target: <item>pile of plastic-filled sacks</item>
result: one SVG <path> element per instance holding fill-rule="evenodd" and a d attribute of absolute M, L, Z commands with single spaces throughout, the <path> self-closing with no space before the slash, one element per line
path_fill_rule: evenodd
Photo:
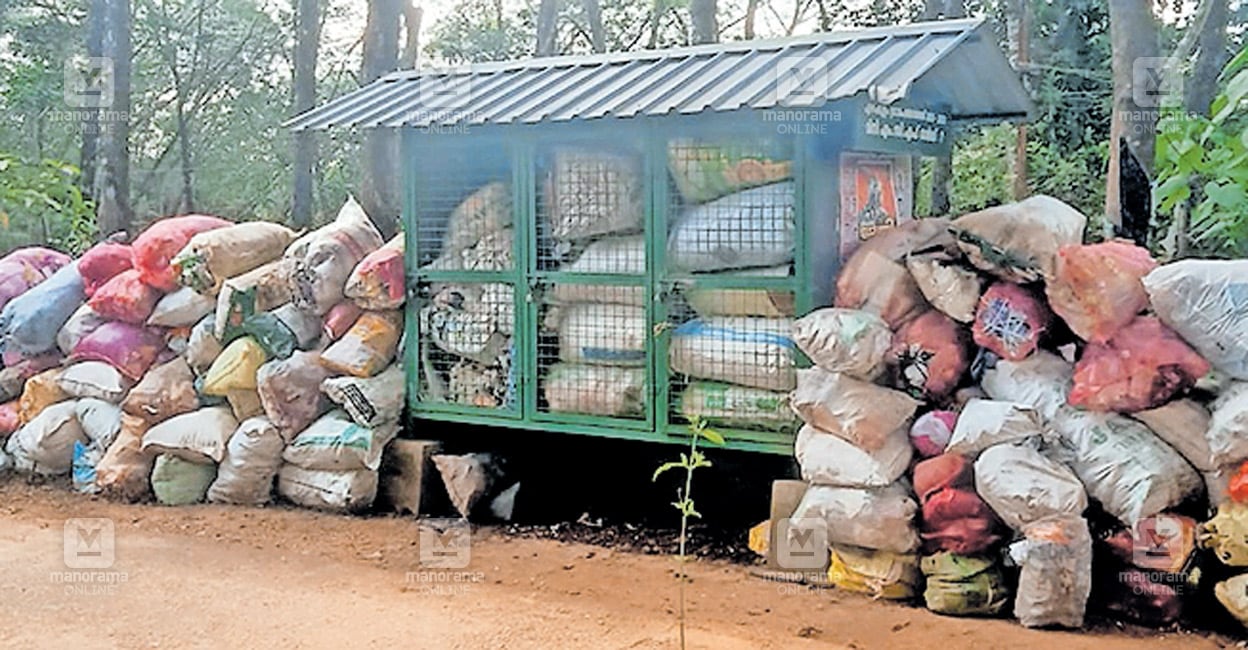
<path fill-rule="evenodd" d="M 836 304 L 797 320 L 792 337 L 814 366 L 800 372 L 790 403 L 804 422 L 794 450 L 808 488 L 792 517 L 827 525 L 831 584 L 889 599 L 920 599 L 933 611 L 948 615 L 1015 616 L 1025 627 L 1083 626 L 1086 613 L 1160 627 L 1186 619 L 1248 623 L 1248 387 L 1248 261 L 1185 260 L 1159 266 L 1145 249 L 1120 240 L 1084 245 L 1086 217 L 1054 198 L 1040 196 L 948 220 L 926 219 L 880 234 L 857 249 L 838 275 Z"/>
<path fill-rule="evenodd" d="M 75 489 L 133 500 L 150 498 L 172 505 L 202 502 L 258 505 L 270 502 L 274 491 L 295 504 L 333 510 L 357 510 L 371 505 L 377 491 L 379 461 L 385 445 L 397 435 L 404 391 L 404 375 L 397 363 L 403 328 L 403 245 L 401 236 L 387 244 L 359 205 L 350 199 L 332 223 L 301 236 L 281 225 L 263 222 L 238 223 L 199 214 L 157 220 L 132 242 L 104 241 L 77 259 L 41 248 L 19 249 L 0 259 L 0 443 L 0 468 L 43 475 L 71 474 Z"/>

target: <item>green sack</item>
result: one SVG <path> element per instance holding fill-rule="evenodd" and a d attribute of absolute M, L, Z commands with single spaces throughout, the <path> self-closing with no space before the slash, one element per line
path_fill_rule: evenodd
<path fill-rule="evenodd" d="M 800 421 L 789 405 L 789 393 L 718 382 L 694 381 L 677 398 L 680 412 L 687 419 L 699 417 L 716 426 L 757 430 L 795 431 L 800 425 Z"/>
<path fill-rule="evenodd" d="M 947 553 L 939 553 L 922 558 L 920 567 L 927 580 L 924 596 L 927 608 L 934 612 L 956 616 L 999 615 L 1007 606 L 1011 593 L 998 564 L 992 558 L 963 556 Z"/>
<path fill-rule="evenodd" d="M 165 505 L 174 506 L 194 504 L 203 501 L 210 486 L 216 478 L 217 464 L 199 464 L 190 462 L 170 454 L 161 454 L 155 461 L 151 476 L 152 490 L 158 502 Z"/>
<path fill-rule="evenodd" d="M 265 352 L 269 359 L 288 359 L 297 348 L 298 343 L 295 333 L 272 312 L 263 312 L 246 318 L 242 327 L 242 333 L 253 338 Z"/>

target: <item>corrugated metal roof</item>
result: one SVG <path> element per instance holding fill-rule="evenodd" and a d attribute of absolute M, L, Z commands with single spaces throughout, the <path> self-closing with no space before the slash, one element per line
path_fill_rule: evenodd
<path fill-rule="evenodd" d="M 905 99 L 941 106 L 953 119 L 1022 117 L 1031 110 L 1030 100 L 1017 77 L 979 18 L 827 33 L 777 40 L 747 41 L 674 49 L 544 58 L 395 73 L 290 120 L 286 125 L 295 130 L 347 127 L 372 128 L 536 123 L 800 107 L 808 108 L 861 94 L 884 104 Z"/>

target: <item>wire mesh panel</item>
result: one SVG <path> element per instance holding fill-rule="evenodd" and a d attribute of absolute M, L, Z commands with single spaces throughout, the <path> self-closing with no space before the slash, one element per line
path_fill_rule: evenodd
<path fill-rule="evenodd" d="M 538 153 L 536 238 L 537 298 L 536 368 L 538 385 L 536 408 L 539 415 L 561 419 L 591 417 L 624 420 L 639 426 L 649 421 L 651 394 L 648 341 L 652 330 L 647 302 L 646 188 L 640 152 L 624 148 L 581 143 L 552 145 Z"/>
<path fill-rule="evenodd" d="M 417 281 L 414 299 L 418 319 L 416 403 L 422 406 L 472 408 L 518 416 L 521 404 L 518 391 L 520 367 L 516 339 L 519 268 L 514 183 L 508 149 L 497 142 L 465 142 L 432 145 L 417 155 L 412 208 L 416 246 L 413 256 Z"/>
<path fill-rule="evenodd" d="M 705 141 L 680 138 L 668 143 L 667 159 L 672 188 L 666 208 L 667 229 L 664 310 L 667 317 L 668 425 L 680 426 L 696 415 L 722 428 L 743 431 L 794 431 L 798 423 L 788 404 L 788 392 L 795 388 L 797 356 L 791 333 L 797 288 L 794 267 L 797 234 L 791 144 L 777 141 Z"/>
<path fill-rule="evenodd" d="M 774 275 L 778 268 L 794 261 L 795 239 L 794 207 L 795 195 L 792 178 L 791 147 L 785 143 L 768 141 L 716 143 L 677 138 L 668 145 L 668 166 L 676 191 L 671 193 L 668 214 L 667 271 L 672 274 L 717 273 L 732 271 L 739 275 Z"/>
<path fill-rule="evenodd" d="M 516 351 L 514 340 L 515 318 L 514 288 L 508 283 L 462 281 L 450 283 L 421 282 L 417 294 L 420 323 L 418 401 L 496 409 L 518 410 Z"/>

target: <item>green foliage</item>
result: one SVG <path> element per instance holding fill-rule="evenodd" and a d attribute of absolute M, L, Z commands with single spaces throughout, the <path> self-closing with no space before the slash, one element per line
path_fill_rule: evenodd
<path fill-rule="evenodd" d="M 681 513 L 681 525 L 679 539 L 678 559 L 680 566 L 679 577 L 679 620 L 681 649 L 685 648 L 685 586 L 687 575 L 685 567 L 687 560 L 686 550 L 689 518 L 701 518 L 701 514 L 696 510 L 691 494 L 694 474 L 697 469 L 711 467 L 712 464 L 698 448 L 699 441 L 703 439 L 715 445 L 723 445 L 726 441 L 721 434 L 710 428 L 707 422 L 699 416 L 690 417 L 688 428 L 690 439 L 689 451 L 680 453 L 680 460 L 664 463 L 655 470 L 651 481 L 657 481 L 660 476 L 671 470 L 681 469 L 685 470 L 684 483 L 683 488 L 677 488 L 677 500 L 671 504 Z"/>
<path fill-rule="evenodd" d="M 97 235 L 93 207 L 76 184 L 79 171 L 69 163 L 47 160 L 36 163 L 25 161 L 10 154 L 0 153 L 0 253 L 31 244 L 47 244 L 74 254 L 80 253 L 91 244 Z"/>
<path fill-rule="evenodd" d="M 1243 257 L 1248 254 L 1248 111 L 1244 107 L 1248 94 L 1248 49 L 1244 49 L 1228 63 L 1219 77 L 1219 91 L 1211 106 L 1211 116 L 1187 114 L 1177 107 L 1167 108 L 1159 122 L 1156 150 L 1156 185 L 1153 193 L 1156 211 L 1160 214 L 1175 214 L 1185 210 L 1189 212 L 1188 232 L 1193 252 L 1210 255 Z"/>

